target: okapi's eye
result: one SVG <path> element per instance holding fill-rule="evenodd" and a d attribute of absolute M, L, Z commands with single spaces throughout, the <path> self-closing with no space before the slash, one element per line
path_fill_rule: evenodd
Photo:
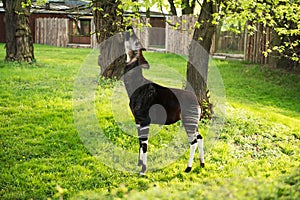
<path fill-rule="evenodd" d="M 135 43 L 135 47 L 139 47 L 140 45 L 139 41 L 136 41 Z"/>

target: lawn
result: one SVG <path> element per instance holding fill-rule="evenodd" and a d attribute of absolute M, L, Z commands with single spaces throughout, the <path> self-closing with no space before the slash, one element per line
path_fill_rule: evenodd
<path fill-rule="evenodd" d="M 80 115 L 80 109 L 74 100 L 74 96 L 78 90 L 78 77 L 89 76 L 81 70 L 90 63 L 85 59 L 92 55 L 88 49 L 59 48 L 35 44 L 35 55 L 37 62 L 32 65 L 0 62 L 0 199 L 95 199 L 272 199 L 300 199 L 300 193 L 300 76 L 278 69 L 272 69 L 236 61 L 212 60 L 210 74 L 216 68 L 221 75 L 226 94 L 214 89 L 214 82 L 209 82 L 212 89 L 212 96 L 220 94 L 227 105 L 221 123 L 214 130 L 209 129 L 213 124 L 203 122 L 200 129 L 206 137 L 206 166 L 203 170 L 196 159 L 191 173 L 184 173 L 188 157 L 188 151 L 179 152 L 178 156 L 169 160 L 162 151 L 181 139 L 186 148 L 186 134 L 181 134 L 180 123 L 167 127 L 153 127 L 149 143 L 149 155 L 163 155 L 160 167 L 157 163 L 158 158 L 146 177 L 140 177 L 135 168 L 128 170 L 129 166 L 110 165 L 110 155 L 101 152 L 97 154 L 97 150 L 87 144 L 84 137 L 86 133 L 95 136 L 91 144 L 107 145 L 112 144 L 129 156 L 138 150 L 132 119 L 127 106 L 128 102 L 122 82 L 98 79 L 96 74 L 92 75 L 94 86 L 92 108 L 99 127 L 110 144 L 97 139 L 95 127 L 84 126 L 88 123 L 87 111 Z M 184 87 L 185 59 L 177 55 L 147 52 L 145 56 L 152 68 L 144 73 L 149 78 L 167 86 Z M 4 44 L 0 44 L 0 58 L 4 58 L 5 54 Z M 86 118 L 82 125 L 77 120 Z M 96 63 L 92 71 L 98 72 Z"/>

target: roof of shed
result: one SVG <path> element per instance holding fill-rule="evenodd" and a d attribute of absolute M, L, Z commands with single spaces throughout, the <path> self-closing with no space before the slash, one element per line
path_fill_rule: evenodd
<path fill-rule="evenodd" d="M 33 2 L 31 9 L 31 13 L 58 14 L 83 15 L 81 16 L 92 16 L 92 9 L 89 5 L 89 3 L 85 1 L 75 0 L 49 0 L 47 4 L 41 5 L 37 4 L 35 0 L 31 1 Z M 151 17 L 163 17 L 168 16 L 168 14 L 164 14 L 160 12 L 155 11 L 151 11 L 150 14 Z M 0 12 L 5 12 L 2 1 L 0 1 Z M 141 15 L 144 16 L 146 15 L 146 12 L 140 11 Z M 124 15 L 130 14 L 130 11 L 126 11 Z"/>
<path fill-rule="evenodd" d="M 92 15 L 92 10 L 88 5 L 88 3 L 84 1 L 66 0 L 49 0 L 47 4 L 41 5 L 37 4 L 36 1 L 32 1 L 31 12 L 32 13 L 42 13 L 65 14 L 88 15 Z M 2 1 L 0 1 L 0 12 L 5 12 Z"/>

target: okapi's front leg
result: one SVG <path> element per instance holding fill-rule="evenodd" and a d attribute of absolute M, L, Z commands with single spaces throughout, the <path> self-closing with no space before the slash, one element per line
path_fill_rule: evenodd
<path fill-rule="evenodd" d="M 143 162 L 142 161 L 142 150 L 141 145 L 141 141 L 139 138 L 139 151 L 138 162 L 138 166 L 141 166 Z M 137 129 L 138 133 L 138 138 L 141 134 L 140 133 L 140 124 L 136 124 Z"/>
<path fill-rule="evenodd" d="M 142 166 L 142 171 L 141 169 L 140 175 L 144 175 L 146 174 L 147 164 L 147 157 L 148 143 L 149 125 L 143 126 L 141 126 L 137 125 L 138 129 L 138 134 L 140 147 L 139 152 L 139 157 L 138 166 Z"/>

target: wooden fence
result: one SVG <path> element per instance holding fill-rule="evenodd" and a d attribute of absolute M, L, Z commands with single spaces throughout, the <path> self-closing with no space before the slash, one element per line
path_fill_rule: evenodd
<path fill-rule="evenodd" d="M 189 45 L 192 39 L 195 24 L 198 18 L 194 16 L 185 15 L 180 17 L 172 16 L 167 17 L 168 23 L 166 23 L 165 34 L 165 51 L 180 54 L 188 55 Z M 45 44 L 62 47 L 67 47 L 69 40 L 69 20 L 62 18 L 37 18 L 36 20 L 35 43 Z M 249 34 L 245 30 L 244 36 L 239 38 L 244 41 L 238 41 L 238 48 L 244 47 L 244 59 L 254 63 L 266 64 L 270 62 L 270 58 L 263 55 L 263 52 L 267 50 L 267 42 L 272 40 L 272 30 L 260 24 L 255 24 L 256 30 L 253 34 Z M 146 26 L 140 29 L 134 29 L 137 35 L 146 49 L 151 48 L 150 28 L 149 30 Z M 218 37 L 214 36 L 211 50 L 211 54 L 215 52 L 217 47 L 220 51 L 228 44 L 221 34 Z M 97 48 L 98 46 L 95 35 L 91 35 L 91 47 Z M 150 20 L 142 16 L 137 23 L 147 24 Z M 94 30 L 94 24 L 92 19 L 91 23 L 92 33 Z M 219 41 L 215 41 L 217 37 Z M 155 40 L 151 42 L 155 44 Z M 152 40 L 156 38 L 153 36 Z M 155 29 L 154 32 L 158 32 Z"/>
<path fill-rule="evenodd" d="M 271 60 L 270 56 L 266 57 L 262 53 L 267 50 L 268 46 L 267 45 L 268 42 L 272 40 L 272 30 L 269 28 L 258 23 L 256 24 L 255 25 L 256 31 L 252 34 L 248 34 L 247 30 L 246 28 L 245 36 L 246 34 L 245 41 L 245 49 L 244 47 L 245 60 L 249 61 L 253 63 L 264 64 L 269 64 Z"/>
<path fill-rule="evenodd" d="M 35 31 L 36 29 L 35 36 L 35 43 L 52 45 L 54 46 L 63 47 L 67 47 L 67 46 L 69 42 L 69 31 L 68 29 L 69 25 L 69 21 L 68 19 L 56 18 L 37 18 L 36 20 L 36 24 Z"/>
<path fill-rule="evenodd" d="M 144 24 L 144 26 L 138 28 L 134 28 L 134 31 L 136 35 L 140 40 L 144 48 L 149 49 L 149 30 L 147 26 L 145 26 L 146 24 L 150 23 L 149 22 L 149 19 L 145 17 L 141 17 L 140 19 L 134 20 L 133 24 L 134 23 L 139 24 Z"/>
<path fill-rule="evenodd" d="M 189 45 L 192 40 L 194 26 L 197 20 L 197 17 L 193 16 L 185 15 L 179 17 L 175 16 L 171 16 L 167 18 L 168 23 L 166 25 L 166 51 L 178 54 L 183 54 L 188 55 L 188 49 Z"/>
<path fill-rule="evenodd" d="M 167 18 L 166 31 L 166 51 L 168 52 L 172 52 L 178 54 L 183 54 L 188 55 L 188 51 L 189 45 L 193 39 L 193 35 L 196 23 L 198 18 L 197 16 L 189 15 L 184 15 L 179 17 L 175 16 L 170 16 Z M 223 46 L 226 46 L 224 42 L 218 45 L 216 45 L 218 41 L 216 43 L 216 35 L 213 35 L 213 40 L 210 53 L 213 54 L 216 50 L 216 46 L 223 48 Z M 222 36 L 221 36 L 217 38 L 222 38 Z"/>
<path fill-rule="evenodd" d="M 94 23 L 94 19 L 91 19 L 91 34 L 92 32 L 91 39 L 91 48 L 98 49 L 100 48 L 100 46 L 97 42 L 96 34 L 96 30 L 95 30 L 96 28 Z"/>
<path fill-rule="evenodd" d="M 245 27 L 245 31 L 238 35 L 234 34 L 232 35 L 227 32 L 222 32 L 218 31 L 218 35 L 214 35 L 210 54 L 214 54 L 217 50 L 222 51 L 244 51 L 244 59 L 253 63 L 264 64 L 268 64 L 273 62 L 271 56 L 265 57 L 263 53 L 267 50 L 268 46 L 267 44 L 272 41 L 272 30 L 261 24 L 257 23 L 255 26 L 256 31 L 249 35 Z M 166 26 L 166 52 L 173 52 L 177 54 L 188 54 L 188 50 L 190 42 L 191 42 L 195 24 L 198 19 L 194 16 L 189 16 L 188 15 L 179 17 L 175 16 L 167 17 L 169 22 Z M 254 24 L 246 24 L 246 27 L 249 25 L 253 25 Z"/>

